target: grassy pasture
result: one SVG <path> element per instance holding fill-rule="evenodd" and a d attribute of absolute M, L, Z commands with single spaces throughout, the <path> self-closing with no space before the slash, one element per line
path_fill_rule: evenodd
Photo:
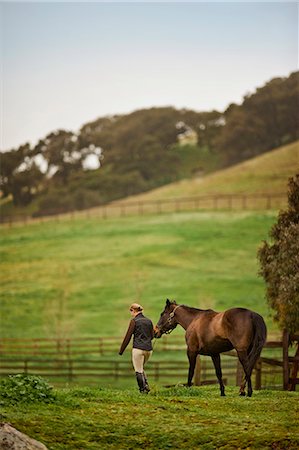
<path fill-rule="evenodd" d="M 238 397 L 236 388 L 227 388 L 227 397 L 219 397 L 218 386 L 213 387 L 159 389 L 151 391 L 149 395 L 141 396 L 137 391 L 121 391 L 105 389 L 75 389 L 57 391 L 57 400 L 51 404 L 18 404 L 14 406 L 2 405 L 1 420 L 9 422 L 18 429 L 39 440 L 52 450 L 94 449 L 98 450 L 115 449 L 201 449 L 205 450 L 220 449 L 299 449 L 298 418 L 298 392 L 256 391 L 252 398 Z"/>
<path fill-rule="evenodd" d="M 1 337 L 78 337 L 103 335 L 120 336 L 125 332 L 129 320 L 128 305 L 133 299 L 143 303 L 149 316 L 156 322 L 167 296 L 189 305 L 219 310 L 238 305 L 252 308 L 264 315 L 270 332 L 276 331 L 265 301 L 263 280 L 257 276 L 258 267 L 256 252 L 262 240 L 267 238 L 269 229 L 276 219 L 276 212 L 248 212 L 183 213 L 101 220 L 95 218 L 56 222 L 1 229 Z M 98 388 L 73 388 L 56 390 L 57 400 L 52 404 L 1 404 L 1 421 L 9 422 L 18 429 L 43 442 L 52 450 L 73 449 L 165 449 L 169 448 L 188 449 L 297 449 L 299 445 L 297 425 L 298 411 L 298 392 L 255 391 L 252 398 L 240 398 L 236 387 L 226 386 L 227 397 L 221 399 L 218 386 L 164 389 L 151 379 L 152 390 L 148 396 L 139 396 L 133 373 L 131 378 L 117 384 L 112 380 L 110 384 L 118 389 L 106 389 L 102 380 L 98 380 Z M 178 328 L 174 333 L 184 333 Z M 123 356 L 129 359 L 129 351 Z"/>
<path fill-rule="evenodd" d="M 194 212 L 142 217 L 103 220 L 95 219 L 82 219 L 68 222 L 36 224 L 11 229 L 1 228 L 1 308 L 2 312 L 1 337 L 77 337 L 106 335 L 119 336 L 125 332 L 129 318 L 128 305 L 135 299 L 144 305 L 146 314 L 156 322 L 167 297 L 192 306 L 220 310 L 234 306 L 251 307 L 264 316 L 271 331 L 275 329 L 265 301 L 263 280 L 257 276 L 258 266 L 256 251 L 262 240 L 267 238 L 268 232 L 276 217 L 276 213 L 228 212 L 207 213 Z"/>

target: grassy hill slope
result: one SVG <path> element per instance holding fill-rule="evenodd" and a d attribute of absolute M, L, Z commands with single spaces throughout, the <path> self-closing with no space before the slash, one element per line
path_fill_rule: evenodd
<path fill-rule="evenodd" d="M 204 194 L 247 193 L 251 194 L 258 193 L 283 193 L 287 191 L 287 186 L 288 178 L 299 171 L 299 141 L 293 143 L 231 167 L 224 170 L 218 171 L 204 177 L 199 177 L 191 179 L 186 179 L 151 191 L 137 196 L 129 197 L 122 202 L 136 200 L 140 201 L 155 200 L 162 200 L 168 198 L 204 195 Z"/>
<path fill-rule="evenodd" d="M 167 297 L 191 306 L 221 310 L 234 306 L 249 307 L 264 315 L 270 330 L 275 329 L 264 298 L 264 282 L 258 275 L 257 249 L 263 239 L 267 238 L 268 232 L 276 217 L 275 213 L 219 213 L 206 213 L 195 212 L 101 220 L 97 218 L 35 224 L 13 228 L 3 228 L 0 241 L 1 299 L 1 333 L 1 337 L 49 337 L 122 335 L 126 330 L 129 318 L 128 306 L 134 299 L 144 304 L 145 311 L 156 323 Z"/>

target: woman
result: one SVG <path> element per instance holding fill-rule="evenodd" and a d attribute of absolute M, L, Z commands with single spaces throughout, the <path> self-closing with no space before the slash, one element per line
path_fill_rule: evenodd
<path fill-rule="evenodd" d="M 144 365 L 148 360 L 152 353 L 153 347 L 151 342 L 154 336 L 154 329 L 151 320 L 147 318 L 143 315 L 143 307 L 137 303 L 133 303 L 130 307 L 130 313 L 132 317 L 126 334 L 120 348 L 119 354 L 121 356 L 129 343 L 133 334 L 133 339 L 132 360 L 140 393 L 146 393 L 150 390 L 144 370 Z"/>

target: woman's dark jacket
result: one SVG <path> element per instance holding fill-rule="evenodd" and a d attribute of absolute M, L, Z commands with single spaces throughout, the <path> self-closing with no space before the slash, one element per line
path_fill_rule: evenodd
<path fill-rule="evenodd" d="M 127 332 L 120 348 L 119 354 L 121 355 L 124 351 L 129 343 L 133 334 L 133 348 L 149 351 L 153 350 L 152 344 L 152 340 L 154 336 L 154 330 L 153 325 L 150 319 L 146 318 L 141 312 L 130 321 L 130 323 Z"/>

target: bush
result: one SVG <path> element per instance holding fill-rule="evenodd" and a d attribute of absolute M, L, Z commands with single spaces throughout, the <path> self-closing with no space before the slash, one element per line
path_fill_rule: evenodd
<path fill-rule="evenodd" d="M 38 376 L 22 374 L 18 374 L 16 375 L 12 375 L 0 381 L 0 404 L 7 403 L 13 404 L 21 402 L 25 403 L 38 402 L 50 403 L 54 401 L 55 397 L 52 386 L 49 385 L 47 381 Z"/>

